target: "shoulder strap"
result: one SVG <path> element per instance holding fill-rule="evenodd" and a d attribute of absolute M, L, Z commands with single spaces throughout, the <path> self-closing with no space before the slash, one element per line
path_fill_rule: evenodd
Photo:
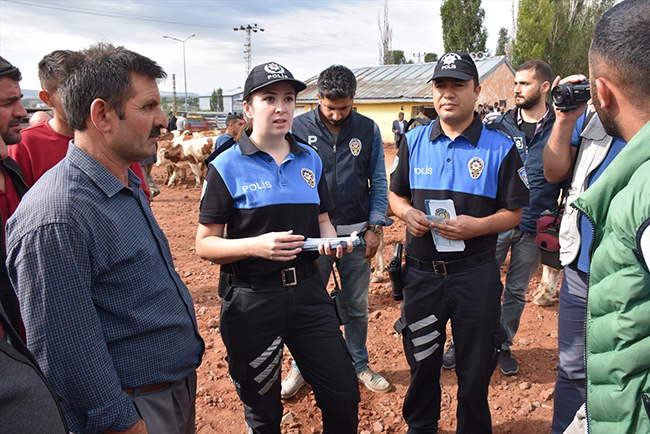
<path fill-rule="evenodd" d="M 498 121 L 495 121 L 488 124 L 484 124 L 485 128 L 489 130 L 493 130 L 497 131 L 501 133 L 510 139 L 514 144 L 514 139 L 511 134 L 507 128 L 502 122 Z"/>
<path fill-rule="evenodd" d="M 568 192 L 575 169 L 577 163 L 578 155 L 579 150 L 582 145 L 583 139 L 582 134 L 588 125 L 591 121 L 595 113 L 587 108 L 588 112 L 586 117 L 582 128 L 580 137 L 576 151 L 576 156 L 573 162 L 571 171 L 571 175 L 565 180 L 560 183 L 560 187 L 562 188 L 562 202 L 563 204 L 568 196 Z"/>

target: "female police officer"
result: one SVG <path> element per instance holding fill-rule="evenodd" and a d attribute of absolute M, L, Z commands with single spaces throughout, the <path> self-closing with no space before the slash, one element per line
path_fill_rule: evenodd
<path fill-rule="evenodd" d="M 280 433 L 282 406 L 280 399 L 280 375 L 283 347 L 285 343 L 299 364 L 304 377 L 312 386 L 318 405 L 322 411 L 324 433 L 357 433 L 359 395 L 357 379 L 341 333 L 333 305 L 319 274 L 317 251 L 302 251 L 305 237 L 337 237 L 327 213 L 333 206 L 322 171 L 322 163 L 314 149 L 297 141 L 290 132 L 295 108 L 295 95 L 306 87 L 281 65 L 272 62 L 254 67 L 245 83 L 243 108 L 254 129 L 242 135 L 239 142 L 216 158 L 209 166 L 201 206 L 197 236 L 197 254 L 221 265 L 228 272 L 229 290 L 223 301 L 221 315 L 221 334 L 228 353 L 229 372 L 244 406 L 246 422 L 252 433 Z M 344 251 L 339 245 L 336 251 L 320 244 L 319 252 L 340 257 Z M 228 239 L 222 235 L 227 224 Z M 345 252 L 353 250 L 350 243 Z"/>

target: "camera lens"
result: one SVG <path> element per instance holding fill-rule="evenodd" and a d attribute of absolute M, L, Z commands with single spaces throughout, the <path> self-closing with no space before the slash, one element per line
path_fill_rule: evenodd
<path fill-rule="evenodd" d="M 570 99 L 570 90 L 564 85 L 557 85 L 552 91 L 552 100 L 555 105 L 561 105 Z"/>

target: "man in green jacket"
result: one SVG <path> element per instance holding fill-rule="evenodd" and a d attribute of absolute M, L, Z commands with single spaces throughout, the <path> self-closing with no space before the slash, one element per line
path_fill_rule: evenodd
<path fill-rule="evenodd" d="M 650 2 L 646 0 L 626 0 L 607 11 L 597 24 L 589 54 L 592 100 L 607 133 L 625 140 L 628 144 L 593 185 L 573 203 L 593 224 L 594 236 L 591 254 L 586 332 L 586 372 L 587 376 L 586 427 L 589 433 L 650 433 L 650 231 L 650 78 Z M 566 432 L 574 432 L 571 425 Z"/>

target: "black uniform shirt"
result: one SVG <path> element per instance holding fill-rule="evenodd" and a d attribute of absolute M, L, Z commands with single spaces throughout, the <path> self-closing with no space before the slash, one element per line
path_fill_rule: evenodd
<path fill-rule="evenodd" d="M 438 121 L 407 132 L 408 145 L 400 148 L 393 168 L 390 190 L 397 194 L 411 199 L 414 207 L 426 213 L 424 199 L 453 199 L 456 213 L 476 217 L 485 217 L 493 214 L 500 209 L 517 209 L 528 205 L 529 193 L 525 183 L 526 173 L 516 148 L 510 138 L 500 131 L 491 130 L 483 125 L 479 115 L 475 114 L 474 120 L 466 130 L 453 141 L 445 135 Z M 425 261 L 459 259 L 495 248 L 497 233 L 465 240 L 465 250 L 461 252 L 438 252 L 433 243 L 432 235 L 429 231 L 422 237 L 414 237 L 407 231 L 406 248 L 409 254 Z"/>
<path fill-rule="evenodd" d="M 209 165 L 204 188 L 199 217 L 199 223 L 226 224 L 227 236 L 232 239 L 251 237 L 267 233 L 291 230 L 306 237 L 320 237 L 319 214 L 330 211 L 333 205 L 323 172 L 321 159 L 313 148 L 297 142 L 293 135 L 289 134 L 285 137 L 290 141 L 290 152 L 279 167 L 269 154 L 258 149 L 245 134 L 238 143 L 220 155 Z M 263 275 L 291 267 L 302 266 L 318 258 L 318 252 L 301 252 L 294 261 L 280 262 L 257 258 L 249 258 L 233 263 L 233 270 L 236 274 Z"/>

